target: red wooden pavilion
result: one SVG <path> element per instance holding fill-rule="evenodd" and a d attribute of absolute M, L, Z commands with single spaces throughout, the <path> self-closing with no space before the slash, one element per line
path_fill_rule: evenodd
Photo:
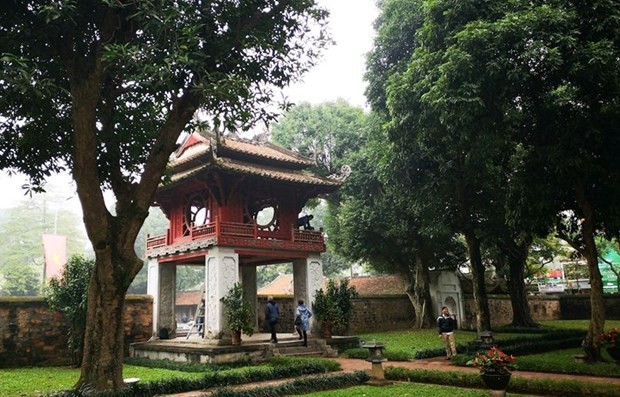
<path fill-rule="evenodd" d="M 169 220 L 169 227 L 165 236 L 149 237 L 147 241 L 147 255 L 149 259 L 148 293 L 154 297 L 154 333 L 165 327 L 173 336 L 176 330 L 175 307 L 176 265 L 190 265 L 205 266 L 206 331 L 204 337 L 211 342 L 227 343 L 231 335 L 225 327 L 221 299 L 236 282 L 242 282 L 246 297 L 256 308 L 256 266 L 288 262 L 293 262 L 295 296 L 311 303 L 322 282 L 322 264 L 320 253 L 326 251 L 322 231 L 301 228 L 297 226 L 300 213 L 308 199 L 333 192 L 341 185 L 339 178 L 322 178 L 309 171 L 314 162 L 293 152 L 269 143 L 258 143 L 231 137 L 219 137 L 212 133 L 196 132 L 187 137 L 169 161 L 169 174 L 156 192 L 156 202 Z"/>

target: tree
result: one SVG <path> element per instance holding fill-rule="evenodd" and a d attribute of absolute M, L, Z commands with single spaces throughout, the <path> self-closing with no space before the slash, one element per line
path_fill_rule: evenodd
<path fill-rule="evenodd" d="M 599 336 L 604 328 L 603 292 L 595 237 L 602 234 L 612 236 L 618 235 L 618 207 L 616 198 L 620 193 L 617 165 L 620 109 L 617 104 L 620 97 L 619 38 L 618 8 L 605 1 L 595 1 L 587 6 L 566 2 L 540 4 L 524 2 L 510 4 L 492 20 L 473 22 L 459 37 L 464 39 L 459 47 L 467 57 L 476 59 L 478 64 L 489 65 L 479 74 L 489 86 L 497 87 L 494 96 L 487 98 L 484 105 L 503 108 L 518 136 L 518 150 L 513 156 L 514 171 L 511 179 L 521 185 L 519 200 L 529 204 L 519 207 L 545 222 L 554 217 L 557 235 L 569 243 L 587 261 L 591 288 L 591 322 L 583 345 L 588 361 L 601 360 Z"/>
<path fill-rule="evenodd" d="M 88 297 L 88 285 L 94 264 L 94 260 L 88 260 L 81 256 L 70 256 L 60 278 L 51 280 L 47 291 L 46 298 L 51 309 L 62 312 L 70 325 L 68 339 L 69 348 L 73 362 L 78 368 L 81 364 L 84 342 Z"/>
<path fill-rule="evenodd" d="M 257 121 L 272 119 L 274 108 L 268 106 L 273 96 L 273 89 L 283 87 L 307 71 L 328 40 L 325 34 L 327 13 L 312 0 L 235 2 L 224 0 L 205 2 L 196 1 L 114 2 L 103 0 L 71 1 L 4 1 L 0 9 L 2 79 L 0 105 L 0 168 L 18 169 L 29 175 L 36 187 L 49 174 L 65 169 L 71 170 L 83 210 L 84 223 L 95 253 L 96 261 L 89 287 L 89 302 L 83 363 L 76 387 L 87 385 L 97 390 L 122 388 L 123 325 L 122 316 L 126 290 L 144 264 L 134 251 L 134 244 L 164 173 L 169 155 L 174 151 L 181 132 L 191 127 L 194 113 L 202 108 L 216 130 L 247 128 Z M 111 189 L 116 199 L 114 216 L 105 206 L 103 189 Z"/>
<path fill-rule="evenodd" d="M 57 234 L 67 236 L 67 256 L 84 253 L 84 248 L 87 241 L 83 230 L 80 226 L 78 215 L 73 211 L 60 207 L 54 207 L 54 203 L 63 202 L 54 191 L 44 195 L 36 194 L 21 201 L 18 206 L 6 210 L 6 215 L 0 223 L 0 239 L 4 242 L 0 247 L 0 276 L 4 277 L 4 281 L 0 286 L 0 293 L 6 295 L 39 295 L 43 280 L 42 280 L 44 261 L 42 238 L 42 233 Z"/>
<path fill-rule="evenodd" d="M 360 147 L 366 126 L 366 118 L 363 109 L 349 105 L 345 100 L 340 99 L 334 102 L 328 102 L 317 105 L 302 103 L 293 107 L 287 112 L 273 125 L 271 130 L 273 142 L 298 152 L 314 160 L 317 165 L 317 172 L 324 176 L 338 172 L 342 166 L 346 164 L 345 160 L 348 154 L 354 152 Z"/>
<path fill-rule="evenodd" d="M 352 173 L 341 189 L 339 202 L 331 207 L 332 216 L 328 220 L 329 245 L 333 251 L 352 261 L 363 261 L 379 272 L 397 274 L 407 281 L 407 293 L 416 313 L 416 328 L 432 326 L 434 318 L 431 306 L 429 268 L 454 268 L 455 262 L 449 259 L 456 252 L 449 236 L 437 232 L 434 239 L 427 238 L 420 230 L 419 215 L 411 202 L 406 190 L 400 190 L 396 180 L 402 176 L 391 160 L 392 146 L 386 143 L 380 129 L 376 130 L 372 129 L 373 133 L 363 148 L 357 153 L 349 157 Z"/>

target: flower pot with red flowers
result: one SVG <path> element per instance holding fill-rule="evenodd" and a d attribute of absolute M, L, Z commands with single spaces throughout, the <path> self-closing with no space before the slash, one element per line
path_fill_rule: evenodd
<path fill-rule="evenodd" d="M 610 331 L 600 335 L 601 346 L 606 348 L 607 352 L 612 359 L 616 361 L 616 363 L 620 364 L 620 347 L 618 344 L 618 328 L 614 328 Z"/>
<path fill-rule="evenodd" d="M 511 371 L 516 367 L 512 364 L 515 359 L 513 355 L 508 355 L 496 347 L 492 347 L 488 352 L 482 353 L 477 353 L 473 360 L 468 361 L 467 365 L 479 368 L 483 383 L 490 389 L 492 397 L 502 397 L 506 395 L 506 389 L 512 373 Z"/>

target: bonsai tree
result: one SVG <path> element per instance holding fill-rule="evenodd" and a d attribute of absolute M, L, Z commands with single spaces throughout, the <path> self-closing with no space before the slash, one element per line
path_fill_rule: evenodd
<path fill-rule="evenodd" d="M 346 279 L 342 279 L 337 283 L 333 280 L 329 280 L 326 291 L 320 289 L 316 291 L 315 300 L 313 307 L 313 312 L 317 319 L 322 322 L 324 337 L 330 337 L 332 332 L 343 334 L 348 330 L 353 309 L 352 303 L 351 299 L 358 296 L 355 287 L 349 287 L 349 281 Z"/>
<path fill-rule="evenodd" d="M 226 320 L 229 328 L 232 332 L 233 338 L 240 337 L 240 332 L 251 336 L 254 332 L 255 317 L 250 304 L 244 297 L 244 293 L 242 285 L 240 283 L 236 283 L 228 292 L 227 295 L 220 299 L 224 306 Z"/>

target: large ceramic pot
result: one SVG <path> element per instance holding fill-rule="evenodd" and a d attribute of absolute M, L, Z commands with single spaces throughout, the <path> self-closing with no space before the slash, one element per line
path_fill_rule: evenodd
<path fill-rule="evenodd" d="M 618 363 L 620 363 L 620 346 L 609 346 L 608 348 L 607 346 L 607 351 L 610 357 L 616 361 Z"/>
<path fill-rule="evenodd" d="M 481 376 L 484 383 L 489 389 L 494 390 L 505 390 L 510 380 L 511 374 L 487 374 L 483 373 Z"/>

